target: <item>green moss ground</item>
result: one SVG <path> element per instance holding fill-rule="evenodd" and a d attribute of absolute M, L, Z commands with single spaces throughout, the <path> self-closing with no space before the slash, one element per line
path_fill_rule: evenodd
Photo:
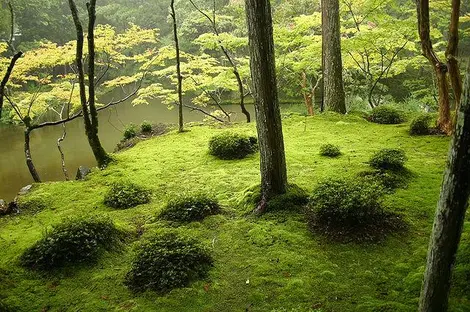
<path fill-rule="evenodd" d="M 207 144 L 210 137 L 224 129 L 208 126 L 195 126 L 183 134 L 171 133 L 139 144 L 134 148 L 116 155 L 117 161 L 104 171 L 95 171 L 86 182 L 48 183 L 36 187 L 29 199 L 39 199 L 44 207 L 38 212 L 0 219 L 0 300 L 20 311 L 333 311 L 416 311 L 428 241 L 450 139 L 442 137 L 409 137 L 407 125 L 389 126 L 371 124 L 356 116 L 342 117 L 330 114 L 308 118 L 292 114 L 284 118 L 284 124 L 289 180 L 310 192 L 318 182 L 327 177 L 351 176 L 368 168 L 366 161 L 379 148 L 403 148 L 409 156 L 407 167 L 416 175 L 408 187 L 387 197 L 387 204 L 394 210 L 404 214 L 411 227 L 408 233 L 393 237 L 378 245 L 362 245 L 329 243 L 309 233 L 302 215 L 285 213 L 267 214 L 259 218 L 242 216 L 246 209 L 239 204 L 244 190 L 259 182 L 258 154 L 236 161 L 221 161 L 207 154 Z M 23 270 L 17 264 L 19 255 L 41 237 L 42 233 L 65 217 L 92 214 L 108 214 L 119 226 L 135 232 L 144 229 L 143 239 L 170 225 L 157 219 L 156 215 L 170 198 L 185 191 L 204 191 L 214 194 L 224 207 L 224 214 L 210 217 L 202 222 L 179 226 L 212 247 L 215 263 L 208 280 L 194 283 L 188 288 L 175 290 L 162 297 L 150 292 L 134 296 L 123 284 L 124 276 L 129 269 L 138 241 L 134 239 L 122 253 L 107 253 L 96 266 L 62 271 L 52 276 L 43 276 Z M 116 211 L 104 206 L 103 197 L 109 185 L 123 178 L 153 189 L 152 203 L 127 210 Z M 470 294 L 455 286 L 451 298 L 451 311 L 470 311 Z M 325 143 L 339 144 L 344 154 L 336 160 L 318 156 L 319 146 Z M 236 124 L 234 130 L 255 135 L 255 125 Z M 468 234 L 462 244 L 470 244 Z M 467 221 L 466 232 L 470 229 Z"/>

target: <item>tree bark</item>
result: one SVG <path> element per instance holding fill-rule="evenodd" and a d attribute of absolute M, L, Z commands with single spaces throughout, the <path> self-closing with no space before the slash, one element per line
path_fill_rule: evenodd
<path fill-rule="evenodd" d="M 16 63 L 18 60 L 24 54 L 21 52 L 19 52 L 15 54 L 11 60 L 6 72 L 1 82 L 0 83 L 0 118 L 2 117 L 2 113 L 4 104 L 4 99 L 6 86 L 10 78 L 11 74 L 12 73 Z"/>
<path fill-rule="evenodd" d="M 445 172 L 439 200 L 429 247 L 427 263 L 420 300 L 419 312 L 447 312 L 452 268 L 454 264 L 463 227 L 467 207 L 469 203 L 470 189 L 470 63 L 466 75 L 466 82 L 464 94 L 460 106 L 452 143 L 449 154 L 447 168 Z"/>
<path fill-rule="evenodd" d="M 180 53 L 179 40 L 177 26 L 177 22 L 175 9 L 174 4 L 175 0 L 171 0 L 170 9 L 171 7 L 171 15 L 173 23 L 173 31 L 176 53 L 176 57 L 177 83 L 177 88 L 179 105 L 178 108 L 179 128 L 179 132 L 184 132 L 184 124 L 183 107 L 182 84 L 183 78 L 181 74 L 181 66 Z"/>
<path fill-rule="evenodd" d="M 31 131 L 32 130 L 27 127 L 24 132 L 24 150 L 26 162 L 28 168 L 31 175 L 33 179 L 36 183 L 40 183 L 42 181 L 41 180 L 32 160 L 30 144 L 30 135 Z"/>
<path fill-rule="evenodd" d="M 270 0 L 245 0 L 249 37 L 250 63 L 254 92 L 256 117 L 261 159 L 260 164 L 262 201 L 266 202 L 274 196 L 285 193 L 287 184 L 287 175 L 283 135 L 277 88 L 272 20 Z"/>
<path fill-rule="evenodd" d="M 461 4 L 460 0 L 452 0 L 452 10 L 449 28 L 449 33 L 448 44 L 445 55 L 446 55 L 448 70 L 449 68 L 449 76 L 455 99 L 456 107 L 456 111 L 458 111 L 458 107 L 460 103 L 462 91 L 462 83 L 458 61 L 459 28 L 460 8 Z"/>
<path fill-rule="evenodd" d="M 307 76 L 305 72 L 302 72 L 302 84 L 301 86 L 303 91 L 302 91 L 304 99 L 304 102 L 307 110 L 307 114 L 310 116 L 314 116 L 314 107 L 313 103 L 314 97 L 314 90 L 310 91 L 311 90 L 307 91 L 308 89 Z"/>
<path fill-rule="evenodd" d="M 322 0 L 322 36 L 323 58 L 324 71 L 323 75 L 324 83 L 324 101 L 329 110 L 343 114 L 347 113 L 346 112 L 345 95 L 343 81 L 343 71 L 341 50 L 340 29 L 339 4 L 339 0 Z"/>
<path fill-rule="evenodd" d="M 98 134 L 98 115 L 95 102 L 95 80 L 94 76 L 95 66 L 95 61 L 94 29 L 96 16 L 95 12 L 96 0 L 92 0 L 87 4 L 87 8 L 89 20 L 88 27 L 88 52 L 89 56 L 88 65 L 88 88 L 89 92 L 87 101 L 85 77 L 83 59 L 83 52 L 84 42 L 83 27 L 80 21 L 77 8 L 73 0 L 69 0 L 69 4 L 74 22 L 77 36 L 76 58 L 76 62 L 79 84 L 81 104 L 86 134 L 88 141 L 98 165 L 101 168 L 106 167 L 111 159 L 102 146 Z"/>

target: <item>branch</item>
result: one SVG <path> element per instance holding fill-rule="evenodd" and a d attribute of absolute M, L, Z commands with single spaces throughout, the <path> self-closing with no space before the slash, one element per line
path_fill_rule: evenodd
<path fill-rule="evenodd" d="M 1 82 L 0 83 L 0 119 L 2 116 L 3 105 L 4 101 L 5 89 L 8 82 L 12 73 L 16 63 L 18 60 L 23 54 L 22 52 L 17 52 L 13 57 Z"/>
<path fill-rule="evenodd" d="M 225 121 L 219 118 L 218 117 L 211 114 L 202 109 L 191 105 L 183 104 L 183 107 L 185 107 L 191 110 L 192 111 L 198 111 L 222 123 L 225 123 Z M 179 105 L 178 103 L 174 103 L 174 105 L 178 106 Z"/>

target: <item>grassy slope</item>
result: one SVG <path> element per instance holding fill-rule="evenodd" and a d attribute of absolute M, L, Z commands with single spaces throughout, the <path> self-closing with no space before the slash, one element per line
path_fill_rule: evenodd
<path fill-rule="evenodd" d="M 117 162 L 103 172 L 95 172 L 87 182 L 48 183 L 43 185 L 29 196 L 48 202 L 48 208 L 34 215 L 13 217 L 0 220 L 0 294 L 8 304 L 21 307 L 20 311 L 101 311 L 123 310 L 128 311 L 415 311 L 426 254 L 426 249 L 449 140 L 439 137 L 409 137 L 406 125 L 386 126 L 370 124 L 357 117 L 339 117 L 331 115 L 307 118 L 294 115 L 284 120 L 289 180 L 311 191 L 318 181 L 331 176 L 350 176 L 367 168 L 366 161 L 375 150 L 386 147 L 402 147 L 410 158 L 407 167 L 417 175 L 408 188 L 388 197 L 387 202 L 392 209 L 404 213 L 412 226 L 410 233 L 400 237 L 391 237 L 384 244 L 371 246 L 345 245 L 328 243 L 310 234 L 301 215 L 269 214 L 257 219 L 243 217 L 238 203 L 244 189 L 259 182 L 258 154 L 241 161 L 219 161 L 207 154 L 207 142 L 212 135 L 224 130 L 206 126 L 193 128 L 185 134 L 171 134 L 141 143 L 135 148 L 117 155 Z M 182 227 L 214 248 L 215 265 L 208 281 L 195 282 L 190 288 L 175 290 L 162 298 L 150 292 L 134 297 L 121 283 L 129 268 L 137 241 L 130 244 L 122 254 L 106 254 L 96 266 L 71 272 L 66 270 L 56 277 L 44 277 L 25 271 L 15 265 L 19 254 L 38 239 L 49 226 L 68 216 L 91 214 L 107 214 L 123 227 L 133 230 L 141 223 L 145 223 L 143 239 L 167 225 L 155 220 L 155 216 L 169 198 L 179 193 L 194 190 L 202 190 L 214 193 L 225 207 L 226 214 Z M 114 211 L 104 206 L 102 200 L 108 185 L 122 177 L 154 189 L 152 203 L 125 211 Z M 325 142 L 339 144 L 345 155 L 338 159 L 329 159 L 318 156 L 318 147 Z M 452 311 L 470 311 L 470 295 L 452 294 Z M 255 134 L 254 125 L 239 124 L 233 130 Z"/>

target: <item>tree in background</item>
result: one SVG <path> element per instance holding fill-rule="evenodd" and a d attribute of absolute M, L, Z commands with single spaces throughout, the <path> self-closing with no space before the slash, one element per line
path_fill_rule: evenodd
<path fill-rule="evenodd" d="M 273 197 L 286 192 L 287 184 L 287 174 L 282 127 L 277 88 L 273 32 L 270 0 L 245 0 L 249 39 L 251 70 L 255 103 L 257 127 L 260 150 L 261 188 L 262 198 L 256 212 L 263 212 L 268 201 Z"/>
<path fill-rule="evenodd" d="M 183 95 L 182 86 L 183 78 L 181 74 L 181 62 L 180 51 L 177 22 L 175 7 L 175 1 L 171 0 L 170 8 L 171 12 L 170 14 L 172 18 L 173 25 L 174 45 L 175 43 L 176 63 L 177 83 L 178 105 L 178 112 L 179 132 L 184 132 L 183 107 Z"/>
<path fill-rule="evenodd" d="M 466 75 L 466 84 L 458 113 L 456 126 L 445 172 L 431 237 L 428 253 L 427 263 L 421 295 L 419 312 L 436 312 L 447 311 L 452 269 L 455 259 L 464 224 L 466 212 L 469 203 L 470 191 L 470 62 L 469 62 Z"/>
<path fill-rule="evenodd" d="M 343 81 L 343 68 L 341 52 L 340 27 L 339 0 L 322 0 L 322 22 L 323 28 L 322 35 L 323 57 L 323 90 L 324 102 L 327 106 L 329 110 L 340 113 L 345 114 L 346 112 L 345 95 Z"/>

